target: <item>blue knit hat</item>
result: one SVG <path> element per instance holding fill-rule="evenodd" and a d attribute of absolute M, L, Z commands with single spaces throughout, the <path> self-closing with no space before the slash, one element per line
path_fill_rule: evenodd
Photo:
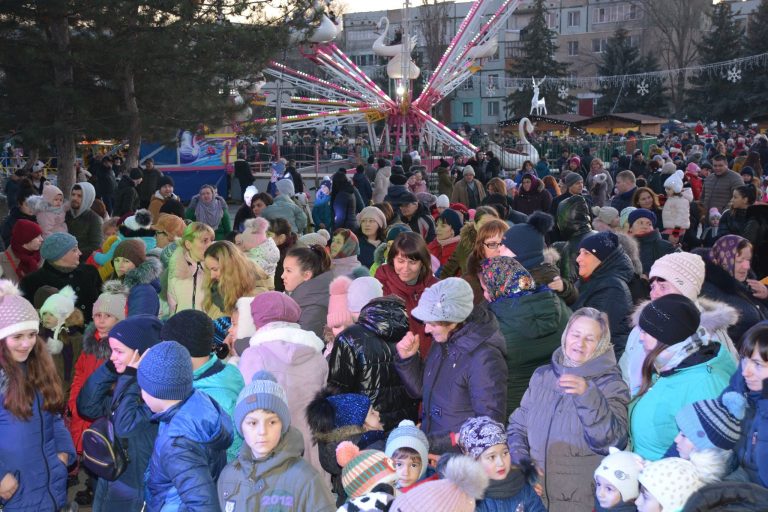
<path fill-rule="evenodd" d="M 338 428 L 353 425 L 362 426 L 364 423 L 371 405 L 370 399 L 366 396 L 361 394 L 346 393 L 326 397 L 333 407 L 335 412 L 334 423 L 334 428 Z"/>
<path fill-rule="evenodd" d="M 69 251 L 78 246 L 78 243 L 76 238 L 68 233 L 62 232 L 55 232 L 48 236 L 44 241 L 40 249 L 40 254 L 43 259 L 51 262 L 55 262 L 64 256 Z"/>
<path fill-rule="evenodd" d="M 187 349 L 175 341 L 163 341 L 148 351 L 139 364 L 137 375 L 139 387 L 154 398 L 168 400 L 186 400 L 193 392 L 193 371 L 191 357 Z"/>
<path fill-rule="evenodd" d="M 649 220 L 653 226 L 656 226 L 657 220 L 655 213 L 650 210 L 643 208 L 638 208 L 631 212 L 628 217 L 628 224 L 631 228 L 635 221 L 641 218 L 645 218 Z"/>
<path fill-rule="evenodd" d="M 617 235 L 612 232 L 601 232 L 596 234 L 588 236 L 582 240 L 579 246 L 579 249 L 584 249 L 592 254 L 601 261 L 604 261 L 619 248 L 619 240 Z"/>
<path fill-rule="evenodd" d="M 685 406 L 678 412 L 675 418 L 679 429 L 693 444 L 697 450 L 712 448 L 716 447 L 725 450 L 732 450 L 741 436 L 741 420 L 745 417 L 746 399 L 741 394 L 731 391 L 723 394 L 719 397 L 714 399 L 701 400 Z"/>
<path fill-rule="evenodd" d="M 401 448 L 409 448 L 416 451 L 421 458 L 422 462 L 421 472 L 419 478 L 423 477 L 426 472 L 429 450 L 429 443 L 428 439 L 422 430 L 417 427 L 411 420 L 402 420 L 398 426 L 390 432 L 386 442 L 385 451 L 386 455 L 391 458 L 396 451 Z"/>
<path fill-rule="evenodd" d="M 280 419 L 282 423 L 282 435 L 287 432 L 291 423 L 290 412 L 288 408 L 286 392 L 271 373 L 265 370 L 260 370 L 253 375 L 251 383 L 244 387 L 238 397 L 234 413 L 234 420 L 238 432 L 242 435 L 242 422 L 250 412 L 261 409 L 275 413 Z"/>
<path fill-rule="evenodd" d="M 160 340 L 161 335 L 162 323 L 156 316 L 145 314 L 138 314 L 140 315 L 130 316 L 114 325 L 109 333 L 109 337 L 116 339 L 131 349 L 138 350 L 141 355 L 149 348 L 157 344 Z"/>

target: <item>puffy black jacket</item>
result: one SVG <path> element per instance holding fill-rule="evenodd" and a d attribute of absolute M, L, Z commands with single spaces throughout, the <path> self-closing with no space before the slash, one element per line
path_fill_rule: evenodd
<path fill-rule="evenodd" d="M 395 367 L 396 345 L 405 335 L 409 328 L 408 318 L 403 303 L 395 297 L 390 296 L 373 300 L 362 309 L 357 322 L 340 333 L 335 341 L 329 362 L 329 383 L 337 387 L 344 393 L 359 393 L 368 396 L 373 406 L 380 414 L 385 430 L 390 430 L 398 425 L 401 420 L 406 419 L 416 420 L 418 401 L 409 398 L 405 391 L 405 387 Z"/>

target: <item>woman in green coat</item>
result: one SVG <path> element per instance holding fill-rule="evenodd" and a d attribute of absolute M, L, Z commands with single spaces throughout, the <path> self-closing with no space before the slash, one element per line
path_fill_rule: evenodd
<path fill-rule="evenodd" d="M 508 371 L 507 415 L 511 414 L 519 405 L 535 369 L 550 362 L 553 352 L 561 345 L 561 338 L 572 312 L 557 294 L 545 285 L 538 286 L 526 269 L 512 257 L 500 256 L 484 260 L 481 265 L 480 280 L 489 307 L 499 322 L 500 330 L 506 341 Z"/>

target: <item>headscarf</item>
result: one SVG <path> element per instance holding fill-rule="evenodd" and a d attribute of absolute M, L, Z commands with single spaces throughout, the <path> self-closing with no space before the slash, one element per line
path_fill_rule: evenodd
<path fill-rule="evenodd" d="M 485 284 L 491 303 L 501 298 L 509 298 L 529 295 L 535 292 L 536 286 L 535 282 L 527 270 L 512 257 L 500 256 L 484 260 L 481 264 L 481 279 Z"/>
<path fill-rule="evenodd" d="M 567 355 L 565 347 L 567 335 L 573 323 L 579 318 L 585 317 L 590 319 L 590 316 L 574 314 L 569 320 L 565 328 L 561 337 L 561 342 L 562 366 L 572 368 L 582 366 L 588 362 L 597 358 L 610 350 L 612 350 L 613 346 L 611 342 L 610 333 L 601 333 L 603 334 L 600 339 L 592 354 L 588 360 L 580 363 L 570 360 Z M 609 329 L 607 323 L 605 329 Z"/>
<path fill-rule="evenodd" d="M 31 251 L 23 247 L 23 246 L 42 234 L 42 230 L 38 224 L 29 220 L 18 219 L 12 229 L 10 245 L 14 255 L 19 259 L 19 264 L 16 270 L 18 277 L 21 278 L 35 271 L 40 268 L 41 260 L 40 250 Z"/>
<path fill-rule="evenodd" d="M 720 238 L 714 243 L 709 252 L 709 257 L 710 261 L 728 272 L 730 276 L 734 276 L 735 270 L 735 262 L 738 252 L 737 248 L 740 243 L 746 239 L 737 235 L 727 235 Z"/>
<path fill-rule="evenodd" d="M 196 221 L 204 223 L 208 225 L 215 230 L 219 225 L 224 214 L 224 209 L 226 205 L 221 197 L 217 195 L 215 188 L 209 185 L 205 185 L 201 188 L 210 188 L 213 196 L 211 203 L 203 202 L 199 194 L 193 197 L 189 206 L 194 209 Z"/>
<path fill-rule="evenodd" d="M 348 229 L 342 228 L 337 231 L 334 235 L 334 237 L 340 235 L 345 239 L 345 241 L 338 253 L 332 259 L 338 259 L 359 255 L 359 244 L 358 239 L 354 233 Z"/>

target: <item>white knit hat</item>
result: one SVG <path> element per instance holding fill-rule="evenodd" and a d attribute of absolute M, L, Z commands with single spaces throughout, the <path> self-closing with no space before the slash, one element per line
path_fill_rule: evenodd
<path fill-rule="evenodd" d="M 394 452 L 401 448 L 409 448 L 416 451 L 421 458 L 422 465 L 419 478 L 423 477 L 426 472 L 428 464 L 429 442 L 422 430 L 415 426 L 414 422 L 410 420 L 402 420 L 396 428 L 391 431 L 387 439 L 385 448 L 385 452 L 388 457 L 393 457 Z"/>
<path fill-rule="evenodd" d="M 48 347 L 52 354 L 59 354 L 64 345 L 59 339 L 59 335 L 64 325 L 66 320 L 75 310 L 75 304 L 77 297 L 72 287 L 68 285 L 63 288 L 59 292 L 48 297 L 40 309 L 40 315 L 48 313 L 55 317 L 57 322 L 53 332 L 52 338 L 47 341 Z"/>
<path fill-rule="evenodd" d="M 358 313 L 373 299 L 383 296 L 383 287 L 380 281 L 370 276 L 364 276 L 353 280 L 349 287 L 347 294 L 347 308 L 352 313 Z"/>
<path fill-rule="evenodd" d="M 0 340 L 4 339 L 9 336 L 28 330 L 39 331 L 39 317 L 38 313 L 30 302 L 23 298 L 19 290 L 15 284 L 8 280 L 2 279 L 0 282 Z"/>
<path fill-rule="evenodd" d="M 251 206 L 252 199 L 257 193 L 258 195 L 258 188 L 253 185 L 249 185 L 246 189 L 244 193 L 244 200 L 245 204 L 249 207 Z"/>
<path fill-rule="evenodd" d="M 681 458 L 673 457 L 663 459 L 650 463 L 640 472 L 639 481 L 659 503 L 665 511 L 681 510 L 691 495 L 705 485 L 693 463 Z"/>
<path fill-rule="evenodd" d="M 437 197 L 436 203 L 436 207 L 439 208 L 448 208 L 450 205 L 450 201 L 447 195 L 443 194 L 442 194 Z"/>
<path fill-rule="evenodd" d="M 94 303 L 92 310 L 92 314 L 101 313 L 105 313 L 115 317 L 119 321 L 125 320 L 126 316 L 126 309 L 128 290 L 119 280 L 111 280 L 105 282 L 102 288 L 102 292 Z"/>
<path fill-rule="evenodd" d="M 677 194 L 681 193 L 683 186 L 683 182 L 684 174 L 682 170 L 676 170 L 670 177 L 666 179 L 664 183 L 664 187 L 670 189 Z"/>
<path fill-rule="evenodd" d="M 704 282 L 705 272 L 705 264 L 702 258 L 698 255 L 686 252 L 679 252 L 665 255 L 654 262 L 649 273 L 649 279 L 656 277 L 663 279 L 671 283 L 685 296 L 692 301 L 696 302 Z"/>
<path fill-rule="evenodd" d="M 643 465 L 643 459 L 638 455 L 628 451 L 622 451 L 615 447 L 610 447 L 608 456 L 604 457 L 594 472 L 595 477 L 599 476 L 605 479 L 619 491 L 624 502 L 628 502 L 636 499 L 639 494 L 639 486 L 638 477 Z"/>
<path fill-rule="evenodd" d="M 321 229 L 316 232 L 304 234 L 298 238 L 297 243 L 300 246 L 309 247 L 312 245 L 320 245 L 324 247 L 327 245 L 331 238 L 330 234 L 326 229 Z"/>

